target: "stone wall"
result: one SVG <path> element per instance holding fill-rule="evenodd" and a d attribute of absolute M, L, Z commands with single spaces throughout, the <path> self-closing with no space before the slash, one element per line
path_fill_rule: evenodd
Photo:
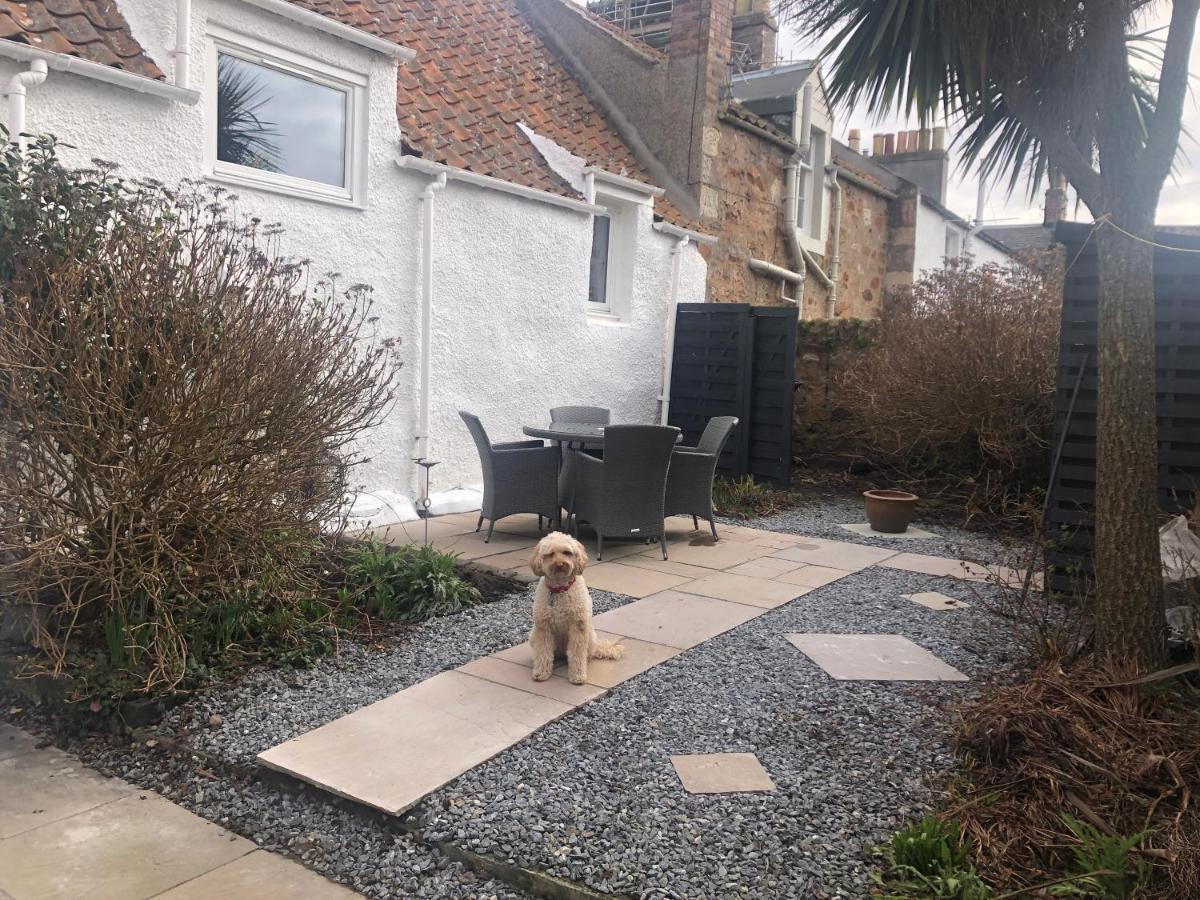
<path fill-rule="evenodd" d="M 836 315 L 840 318 L 875 318 L 880 312 L 887 273 L 890 238 L 889 229 L 889 204 L 887 199 L 849 183 L 842 183 L 842 216 L 840 266 Z"/>

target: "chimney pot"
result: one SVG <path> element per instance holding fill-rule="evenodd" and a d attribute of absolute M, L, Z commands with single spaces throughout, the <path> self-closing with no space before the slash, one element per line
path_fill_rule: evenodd
<path fill-rule="evenodd" d="M 914 129 L 907 132 L 908 138 L 908 152 L 917 152 L 919 145 L 919 130 Z"/>
<path fill-rule="evenodd" d="M 885 154 L 885 135 L 881 134 L 876 134 L 873 136 L 872 151 L 872 156 L 880 156 Z"/>
<path fill-rule="evenodd" d="M 884 155 L 889 156 L 896 153 L 896 135 L 892 133 L 884 134 Z"/>
<path fill-rule="evenodd" d="M 944 151 L 946 148 L 946 129 L 943 125 L 933 129 L 933 134 L 932 149 L 938 151 Z"/>
<path fill-rule="evenodd" d="M 919 133 L 919 150 L 924 151 L 928 151 L 931 149 L 932 137 L 931 129 L 927 128 L 922 128 Z"/>
<path fill-rule="evenodd" d="M 855 152 L 860 152 L 861 148 L 861 133 L 859 129 L 850 129 L 848 136 L 848 145 L 851 150 Z"/>

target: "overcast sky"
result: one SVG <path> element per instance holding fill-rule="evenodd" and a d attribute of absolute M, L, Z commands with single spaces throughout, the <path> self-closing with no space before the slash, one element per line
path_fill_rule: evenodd
<path fill-rule="evenodd" d="M 1193 46 L 1191 57 L 1192 91 L 1185 105 L 1184 124 L 1193 137 L 1183 137 L 1183 149 L 1190 159 L 1180 161 L 1178 175 L 1164 185 L 1158 212 L 1158 223 L 1163 224 L 1200 224 L 1200 128 L 1200 40 Z M 1022 190 L 1010 197 L 999 186 L 989 193 L 983 219 L 991 224 L 1010 224 L 1042 221 L 1040 189 L 1038 201 L 1031 206 Z M 835 116 L 835 136 L 844 142 L 850 128 L 860 128 L 864 147 L 870 149 L 872 134 L 918 127 L 895 114 L 877 120 L 866 108 L 849 111 L 839 110 Z M 962 175 L 955 162 L 951 172 L 947 206 L 965 218 L 973 218 L 976 207 L 977 181 L 972 171 Z M 799 39 L 788 26 L 782 25 L 778 49 L 785 59 L 800 59 L 812 57 L 818 48 Z M 1169 18 L 1169 4 L 1160 3 L 1149 21 L 1150 27 L 1165 25 Z M 1081 205 L 1076 212 L 1072 196 L 1071 218 L 1090 219 L 1089 211 Z"/>

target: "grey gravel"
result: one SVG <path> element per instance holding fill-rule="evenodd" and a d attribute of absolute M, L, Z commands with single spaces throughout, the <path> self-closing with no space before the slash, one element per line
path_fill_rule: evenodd
<path fill-rule="evenodd" d="M 776 514 L 734 523 L 771 531 L 791 533 L 887 548 L 907 552 L 963 558 L 982 563 L 1013 563 L 1015 557 L 1025 552 L 1023 544 L 1010 540 L 1001 540 L 987 534 L 937 522 L 923 521 L 918 505 L 912 525 L 936 535 L 927 539 L 906 539 L 875 535 L 861 535 L 844 529 L 839 525 L 864 523 L 866 519 L 861 500 L 822 499 L 802 502 L 795 507 Z"/>
<path fill-rule="evenodd" d="M 470 772 L 425 801 L 425 834 L 614 893 L 673 892 L 686 898 L 866 896 L 873 848 L 934 800 L 936 780 L 955 765 L 949 743 L 952 706 L 974 695 L 978 683 L 836 682 L 782 638 L 785 631 L 904 634 L 976 680 L 1002 672 L 1018 658 L 1016 638 L 1000 620 L 976 608 L 935 613 L 898 596 L 931 588 L 968 600 L 969 594 L 958 581 L 873 568 L 831 584 L 665 662 Z M 777 786 L 775 793 L 691 796 L 683 791 L 667 757 L 673 753 L 755 752 Z"/>

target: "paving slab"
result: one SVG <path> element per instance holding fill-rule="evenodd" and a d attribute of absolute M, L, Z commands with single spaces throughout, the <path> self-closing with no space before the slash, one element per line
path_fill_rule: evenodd
<path fill-rule="evenodd" d="M 903 540 L 925 540 L 939 537 L 939 535 L 910 525 L 905 532 L 895 533 L 877 531 L 871 527 L 869 523 L 855 523 L 851 524 L 840 524 L 839 527 L 849 532 L 863 536 L 881 539 Z"/>
<path fill-rule="evenodd" d="M 0 839 L 7 839 L 42 826 L 120 799 L 130 794 L 133 790 L 123 782 L 105 777 L 85 767 L 72 757 L 52 748 L 13 756 L 0 762 Z"/>
<path fill-rule="evenodd" d="M 772 554 L 772 549 L 750 543 L 729 541 L 721 541 L 713 544 L 672 543 L 668 549 L 670 560 L 711 569 L 725 569 L 764 556 Z M 661 554 L 656 548 L 642 555 Z"/>
<path fill-rule="evenodd" d="M 331 881 L 295 862 L 262 850 L 256 850 L 157 896 L 154 900 L 211 900 L 215 898 L 228 898 L 236 900 L 351 900 L 361 896 L 357 892 Z"/>
<path fill-rule="evenodd" d="M 755 792 L 775 791 L 775 784 L 753 753 L 717 753 L 711 754 L 674 755 L 669 758 L 685 790 L 695 794 Z"/>
<path fill-rule="evenodd" d="M 816 565 L 804 565 L 790 571 L 774 576 L 775 580 L 785 583 L 810 587 L 821 587 L 854 573 L 845 570 Z"/>
<path fill-rule="evenodd" d="M 465 771 L 481 763 L 574 708 L 569 704 L 455 671 L 445 672 L 259 754 L 259 762 L 334 793 L 392 814 L 400 814 Z"/>
<path fill-rule="evenodd" d="M 912 594 L 903 594 L 902 597 L 930 609 L 942 611 L 946 610 L 968 608 L 970 604 L 939 592 L 921 592 Z"/>
<path fill-rule="evenodd" d="M 36 748 L 37 741 L 33 736 L 22 730 L 8 724 L 0 722 L 0 761 L 31 751 Z"/>
<path fill-rule="evenodd" d="M 550 679 L 542 682 L 533 681 L 531 665 L 526 666 L 495 656 L 479 657 L 457 669 L 462 672 L 481 678 L 574 706 L 579 706 L 604 694 L 605 690 L 590 684 L 574 685 L 561 675 L 552 675 Z"/>
<path fill-rule="evenodd" d="M 771 579 L 783 574 L 802 568 L 804 564 L 769 556 L 765 556 L 730 568 L 725 571 L 732 574 Z"/>
<path fill-rule="evenodd" d="M 770 555 L 800 563 L 823 566 L 848 571 L 857 571 L 897 555 L 897 550 L 844 542 L 813 539 L 809 542 L 773 551 Z"/>
<path fill-rule="evenodd" d="M 839 680 L 906 681 L 921 680 L 944 681 L 967 681 L 967 676 L 942 661 L 929 651 L 901 635 L 789 633 L 783 636 L 833 678 Z"/>
<path fill-rule="evenodd" d="M 494 533 L 489 541 L 485 542 L 486 531 L 473 532 L 439 538 L 430 542 L 439 550 L 456 554 L 464 561 L 471 561 L 486 557 L 521 550 L 529 551 L 536 544 L 538 539 L 528 536 L 506 534 L 498 531 Z"/>
<path fill-rule="evenodd" d="M 597 630 L 597 637 L 602 640 L 618 640 L 626 649 L 620 660 L 589 660 L 587 684 L 604 688 L 612 688 L 679 654 L 680 648 L 648 642 Z M 532 657 L 529 644 L 525 642 L 495 654 L 498 658 L 517 664 L 527 670 L 532 669 Z M 556 666 L 554 673 L 558 676 L 565 676 L 566 666 L 565 662 Z"/>
<path fill-rule="evenodd" d="M 900 553 L 878 564 L 882 566 L 928 575 L 978 581 L 986 580 L 990 574 L 986 567 L 966 561 L 944 557 L 912 553 Z"/>
<path fill-rule="evenodd" d="M 640 554 L 623 557 L 619 564 L 679 575 L 692 580 L 710 575 L 713 570 L 705 567 L 686 564 L 669 559 L 664 561 L 660 556 L 648 556 Z"/>
<path fill-rule="evenodd" d="M 401 546 L 409 544 L 422 544 L 425 539 L 425 524 L 422 520 L 385 526 L 369 528 L 350 536 L 361 536 L 365 538 L 374 538 L 382 543 L 392 546 Z M 474 531 L 474 524 L 467 526 L 457 522 L 443 522 L 431 518 L 428 527 L 428 537 L 431 543 L 452 536 Z"/>
<path fill-rule="evenodd" d="M 254 851 L 256 845 L 196 816 L 151 792 L 141 792 L 0 841 L 0 888 L 19 900 L 60 900 L 64 898 L 118 898 L 122 900 L 141 900 L 158 894 Z"/>
<path fill-rule="evenodd" d="M 528 547 L 473 560 L 472 565 L 481 568 L 503 573 L 517 580 L 529 583 L 537 580 L 538 576 L 534 575 L 529 566 L 531 551 Z"/>
<path fill-rule="evenodd" d="M 702 579 L 690 582 L 682 589 L 691 594 L 715 598 L 765 609 L 772 609 L 803 595 L 814 588 L 784 583 L 764 578 L 735 574 L 731 572 L 715 572 Z"/>
<path fill-rule="evenodd" d="M 762 614 L 763 609 L 743 604 L 669 590 L 609 611 L 594 618 L 595 626 L 599 629 L 658 644 L 688 649 Z"/>
<path fill-rule="evenodd" d="M 588 567 L 583 575 L 588 587 L 638 598 L 642 598 L 689 582 L 691 580 L 685 576 L 629 565 L 619 562 L 605 562 Z"/>

